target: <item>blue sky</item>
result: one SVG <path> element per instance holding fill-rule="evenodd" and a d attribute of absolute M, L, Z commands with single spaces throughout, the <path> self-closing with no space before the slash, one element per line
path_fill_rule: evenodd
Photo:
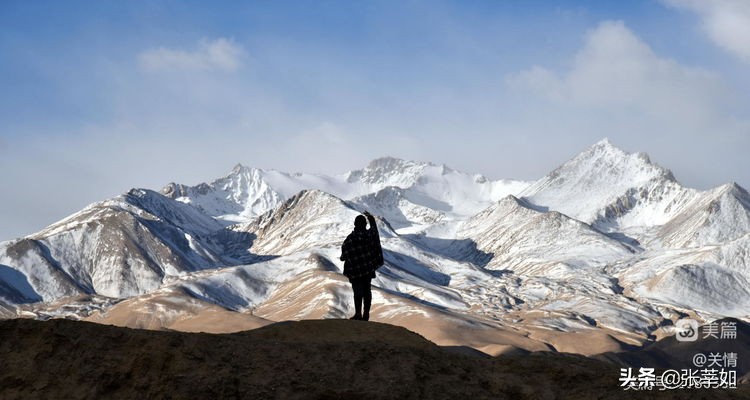
<path fill-rule="evenodd" d="M 495 178 L 536 179 L 604 136 L 627 151 L 647 151 L 653 160 L 673 170 L 679 180 L 690 187 L 707 188 L 731 181 L 750 186 L 747 150 L 750 146 L 750 23 L 750 4 L 741 0 L 656 0 L 652 1 L 426 1 L 326 2 L 2 1 L 0 9 L 0 186 L 13 189 L 0 198 L 0 240 L 28 234 L 93 202 L 139 187 L 159 188 L 170 181 L 193 184 L 223 175 L 236 163 L 292 171 L 338 173 L 364 166 L 370 159 L 384 155 L 436 162 Z"/>

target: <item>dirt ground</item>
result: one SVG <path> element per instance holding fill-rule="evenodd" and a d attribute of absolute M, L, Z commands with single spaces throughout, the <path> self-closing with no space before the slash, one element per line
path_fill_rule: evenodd
<path fill-rule="evenodd" d="M 491 357 L 467 348 L 442 348 L 404 328 L 380 323 L 344 320 L 313 320 L 277 323 L 253 330 L 231 334 L 214 334 L 140 330 L 65 320 L 40 321 L 23 319 L 0 320 L 0 399 L 241 399 L 610 399 L 650 398 L 681 399 L 750 399 L 750 388 L 746 385 L 736 390 L 644 392 L 623 391 L 619 386 L 619 365 L 578 355 L 547 352 Z"/>

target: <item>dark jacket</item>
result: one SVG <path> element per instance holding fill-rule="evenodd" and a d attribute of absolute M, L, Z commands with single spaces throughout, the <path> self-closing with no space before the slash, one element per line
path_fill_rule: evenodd
<path fill-rule="evenodd" d="M 344 263 L 344 273 L 350 280 L 360 278 L 375 278 L 375 272 L 379 267 L 383 265 L 383 256 L 379 236 L 374 217 L 370 215 L 368 217 L 369 229 L 360 228 L 356 228 L 347 236 L 342 245 L 342 254 L 340 258 Z"/>

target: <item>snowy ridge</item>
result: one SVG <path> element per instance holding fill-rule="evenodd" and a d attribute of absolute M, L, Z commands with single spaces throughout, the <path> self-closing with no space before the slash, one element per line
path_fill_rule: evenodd
<path fill-rule="evenodd" d="M 622 207 L 614 207 L 618 214 L 624 214 L 631 204 L 647 196 L 651 191 L 647 189 L 643 192 L 641 188 L 666 185 L 677 182 L 670 171 L 652 163 L 645 153 L 629 154 L 613 146 L 608 140 L 603 139 L 553 171 L 521 192 L 520 196 L 537 205 L 546 207 L 587 223 L 593 223 L 610 206 L 620 203 Z M 631 201 L 622 200 L 632 197 Z M 672 194 L 668 189 L 665 194 Z"/>
<path fill-rule="evenodd" d="M 407 227 L 414 225 L 428 225 L 437 223 L 446 219 L 446 213 L 417 203 L 422 199 L 419 195 L 414 196 L 409 189 L 403 189 L 393 186 L 389 186 L 376 192 L 355 198 L 351 201 L 358 209 L 367 210 L 386 219 L 392 226 L 400 228 Z"/>
<path fill-rule="evenodd" d="M 373 193 L 392 186 L 403 189 L 410 202 L 438 211 L 465 217 L 476 213 L 504 196 L 517 193 L 527 186 L 526 182 L 507 180 L 491 181 L 481 175 L 470 175 L 443 165 L 409 162 L 392 158 L 381 158 L 373 161 L 364 169 L 351 172 L 347 176 L 347 182 L 368 185 L 367 193 Z"/>
<path fill-rule="evenodd" d="M 534 183 L 490 179 L 434 164 L 386 157 L 374 160 L 362 169 L 334 176 L 264 170 L 237 165 L 226 177 L 194 186 L 169 183 L 161 193 L 141 188 L 95 204 L 26 238 L 0 243 L 0 317 L 14 314 L 84 318 L 93 313 L 105 318 L 110 311 L 124 321 L 156 327 L 178 326 L 195 313 L 238 313 L 257 322 L 305 318 L 343 318 L 352 312 L 349 284 L 341 274 L 340 246 L 360 211 L 368 210 L 377 216 L 386 261 L 374 283 L 381 317 L 395 322 L 426 321 L 438 314 L 455 326 L 482 326 L 501 330 L 512 326 L 521 333 L 598 331 L 635 344 L 685 314 L 704 320 L 729 316 L 750 319 L 750 194 L 734 183 L 703 191 L 682 187 L 669 170 L 652 163 L 645 154 L 627 154 L 604 139 Z"/>
<path fill-rule="evenodd" d="M 724 185 L 699 195 L 668 223 L 661 227 L 659 235 L 664 247 L 672 248 L 695 247 L 710 245 L 715 245 L 734 240 L 750 232 L 750 195 L 736 183 Z"/>
<path fill-rule="evenodd" d="M 152 291 L 162 284 L 165 278 L 225 264 L 208 235 L 221 228 L 220 224 L 189 206 L 174 202 L 150 190 L 134 189 L 126 194 L 95 204 L 29 237 L 0 244 L 0 263 L 13 266 L 25 276 L 16 278 L 26 282 L 22 285 L 26 298 L 52 301 L 65 296 L 96 293 L 112 297 L 127 297 Z"/>
<path fill-rule="evenodd" d="M 460 225 L 457 235 L 460 239 L 475 239 L 478 250 L 493 255 L 487 268 L 502 268 L 524 271 L 531 274 L 526 268 L 550 261 L 565 263 L 570 266 L 584 268 L 594 266 L 602 266 L 627 256 L 633 252 L 622 243 L 608 237 L 586 224 L 568 217 L 558 212 L 541 212 L 533 209 L 526 203 L 511 195 L 491 207 L 483 211 Z"/>
<path fill-rule="evenodd" d="M 371 161 L 366 168 L 335 176 L 298 173 L 293 174 L 272 170 L 264 170 L 237 165 L 226 177 L 192 187 L 171 183 L 161 190 L 165 196 L 194 206 L 204 213 L 229 223 L 246 222 L 273 209 L 302 190 L 313 189 L 325 192 L 345 200 L 351 200 L 392 187 L 407 190 L 409 194 L 409 201 L 417 206 L 426 207 L 438 212 L 466 216 L 474 214 L 507 194 L 517 193 L 529 184 L 524 182 L 508 180 L 491 181 L 480 175 L 471 175 L 444 166 L 385 157 Z"/>
<path fill-rule="evenodd" d="M 352 221 L 359 213 L 342 200 L 332 195 L 316 190 L 304 190 L 283 203 L 277 208 L 246 224 L 239 224 L 230 228 L 236 231 L 252 233 L 256 237 L 250 250 L 257 254 L 278 255 L 288 255 L 302 250 L 325 246 L 337 246 L 350 233 L 353 227 Z M 379 231 L 382 238 L 386 238 L 396 236 L 394 232 L 381 222 Z"/>

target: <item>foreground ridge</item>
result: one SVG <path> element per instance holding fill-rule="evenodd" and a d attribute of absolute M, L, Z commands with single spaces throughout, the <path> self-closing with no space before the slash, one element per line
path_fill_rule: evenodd
<path fill-rule="evenodd" d="M 5 399 L 36 398 L 303 398 L 337 398 L 356 395 L 362 398 L 456 398 L 460 397 L 529 399 L 546 398 L 600 398 L 604 393 L 609 398 L 632 398 L 632 393 L 620 390 L 617 380 L 619 369 L 616 365 L 575 355 L 547 353 L 495 358 L 447 351 L 406 329 L 385 324 L 343 320 L 312 320 L 279 323 L 251 331 L 223 335 L 137 330 L 65 320 L 39 321 L 19 319 L 0 321 L 0 356 L 9 368 L 0 369 L 0 397 Z M 744 387 L 731 392 L 711 391 L 711 398 L 740 398 L 750 393 Z M 651 398 L 676 398 L 671 392 L 652 393 Z"/>

